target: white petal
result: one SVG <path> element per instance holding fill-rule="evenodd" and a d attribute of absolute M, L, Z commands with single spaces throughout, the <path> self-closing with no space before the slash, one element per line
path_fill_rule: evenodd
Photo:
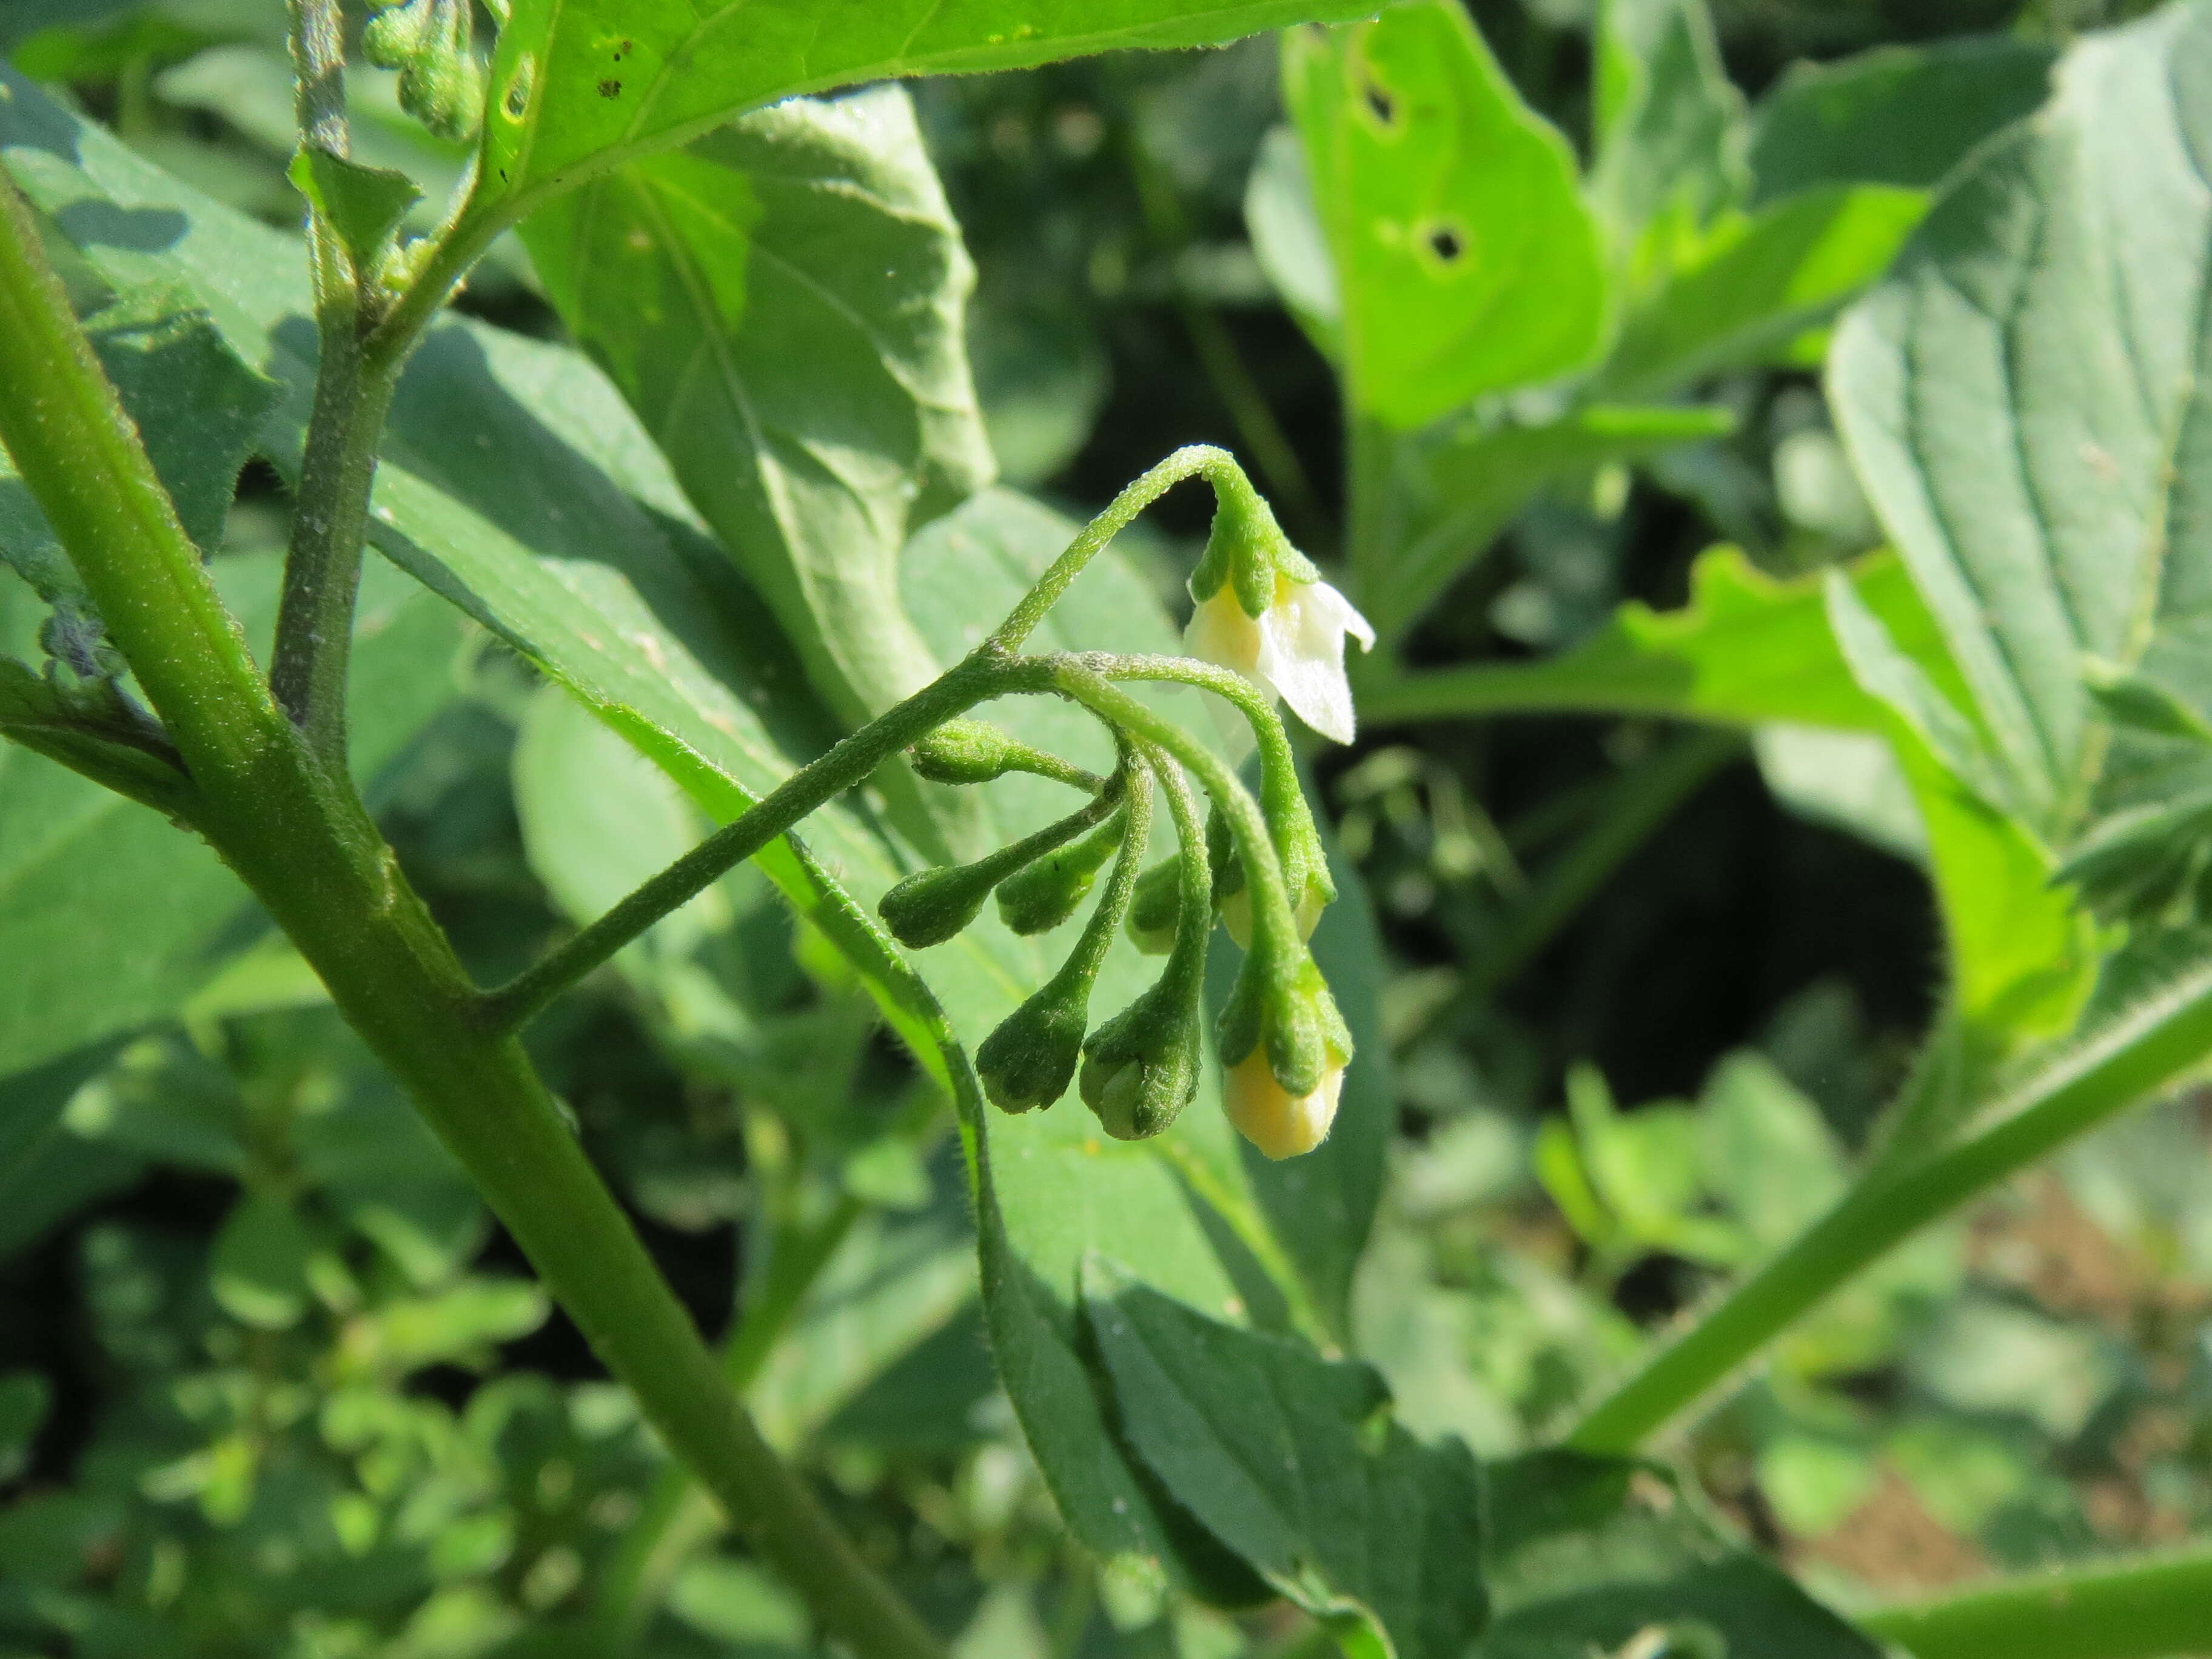
<path fill-rule="evenodd" d="M 1261 647 L 1260 623 L 1246 615 L 1226 583 L 1215 594 L 1198 604 L 1185 632 L 1185 645 L 1188 654 L 1256 679 L 1255 667 Z"/>
<path fill-rule="evenodd" d="M 1259 620 L 1260 641 L 1255 669 L 1313 730 L 1341 744 L 1352 741 L 1356 722 L 1350 688 L 1344 669 L 1344 641 L 1347 631 L 1358 635 L 1365 647 L 1371 647 L 1375 634 L 1364 617 L 1329 584 L 1283 584 L 1275 605 Z"/>

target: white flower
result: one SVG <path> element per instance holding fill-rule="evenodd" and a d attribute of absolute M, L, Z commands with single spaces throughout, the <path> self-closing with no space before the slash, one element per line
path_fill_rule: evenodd
<path fill-rule="evenodd" d="M 1236 1128 L 1268 1158 L 1278 1161 L 1310 1152 L 1328 1137 L 1339 1106 L 1347 1060 L 1330 1045 L 1328 1063 L 1314 1091 L 1303 1097 L 1292 1097 L 1273 1076 L 1263 1043 L 1224 1073 L 1224 1107 Z"/>
<path fill-rule="evenodd" d="M 1352 696 L 1345 669 L 1346 635 L 1357 636 L 1364 650 L 1372 649 L 1376 635 L 1364 617 L 1332 586 L 1322 580 L 1299 581 L 1278 572 L 1272 602 L 1257 618 L 1247 614 L 1236 595 L 1236 582 L 1225 581 L 1197 605 L 1184 637 L 1191 655 L 1238 672 L 1285 703 L 1313 730 L 1339 743 L 1350 744 L 1357 729 Z"/>

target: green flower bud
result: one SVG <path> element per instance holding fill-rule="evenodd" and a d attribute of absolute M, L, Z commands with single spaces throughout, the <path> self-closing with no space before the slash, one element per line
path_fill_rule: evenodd
<path fill-rule="evenodd" d="M 985 1040 L 977 1052 L 976 1067 L 988 1099 L 1002 1110 L 1014 1115 L 1051 1105 L 1066 1091 L 1081 1057 L 1093 976 L 1073 961 L 1005 1020 Z"/>
<path fill-rule="evenodd" d="M 1120 847 L 1127 829 L 1126 817 L 1119 813 L 1087 836 L 1038 860 L 1006 879 L 998 889 L 997 898 L 1000 916 L 1012 933 L 1025 936 L 1043 933 L 1068 921 L 1094 885 L 1098 873 Z"/>
<path fill-rule="evenodd" d="M 361 36 L 363 55 L 370 64 L 386 70 L 404 70 L 429 43 L 435 19 L 436 0 L 400 0 L 400 3 L 388 3 L 371 16 Z"/>
<path fill-rule="evenodd" d="M 1162 861 L 1139 878 L 1126 927 L 1128 938 L 1143 953 L 1165 955 L 1175 943 L 1182 900 L 1182 877 L 1180 856 Z"/>
<path fill-rule="evenodd" d="M 1165 1131 L 1196 1095 L 1201 1062 L 1200 975 L 1171 971 L 1091 1036 L 1085 1044 L 1080 1081 L 1082 1097 L 1109 1135 L 1122 1141 L 1146 1139 Z"/>
<path fill-rule="evenodd" d="M 430 0 L 431 21 L 417 46 L 401 70 L 398 91 L 400 105 L 434 135 L 459 143 L 474 138 L 481 125 L 487 84 L 486 70 L 475 51 L 470 0 Z"/>
<path fill-rule="evenodd" d="M 973 923 L 1000 877 L 988 860 L 969 865 L 935 866 L 904 878 L 887 891 L 878 903 L 878 913 L 896 939 L 909 949 L 921 949 L 946 942 Z"/>
<path fill-rule="evenodd" d="M 996 727 L 982 721 L 963 719 L 947 722 L 913 745 L 908 752 L 915 773 L 930 781 L 951 785 L 971 785 L 993 781 L 1017 766 L 1026 749 Z"/>
<path fill-rule="evenodd" d="M 1274 605 L 1281 582 L 1310 584 L 1319 580 L 1319 571 L 1290 543 L 1267 503 L 1241 475 L 1216 483 L 1217 505 L 1206 549 L 1188 585 L 1192 599 L 1202 605 L 1228 584 L 1246 617 L 1258 618 Z"/>
<path fill-rule="evenodd" d="M 981 860 L 968 865 L 932 867 L 905 878 L 887 891 L 878 903 L 878 913 L 899 943 L 915 950 L 946 942 L 973 922 L 993 889 L 1006 879 L 1121 809 L 1121 803 L 1112 796 L 1101 796 L 1071 815 Z"/>

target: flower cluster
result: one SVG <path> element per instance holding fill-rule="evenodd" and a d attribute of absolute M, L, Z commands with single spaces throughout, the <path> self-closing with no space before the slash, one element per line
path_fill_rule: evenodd
<path fill-rule="evenodd" d="M 1095 777 L 976 720 L 948 720 L 908 750 L 915 769 L 933 782 L 975 786 L 1018 770 L 1082 787 L 1089 799 L 1059 822 L 972 863 L 928 868 L 896 884 L 881 901 L 881 915 L 900 942 L 916 948 L 945 942 L 972 923 L 994 892 L 1001 921 L 1017 934 L 1039 934 L 1070 921 L 1104 878 L 1103 890 L 1063 965 L 983 1042 L 976 1070 L 990 1102 L 1012 1114 L 1051 1107 L 1073 1083 L 1108 1134 L 1138 1140 L 1164 1132 L 1195 1097 L 1203 1072 L 1206 960 L 1217 917 L 1246 952 L 1233 988 L 1214 1025 L 1227 1111 L 1236 1128 L 1270 1158 L 1310 1152 L 1329 1134 L 1354 1045 L 1306 942 L 1335 890 L 1275 703 L 1285 701 L 1316 732 L 1348 742 L 1354 720 L 1344 659 L 1347 633 L 1371 647 L 1373 630 L 1285 537 L 1267 505 L 1225 457 L 1206 464 L 1218 495 L 1213 530 L 1190 588 L 1197 607 L 1187 636 L 1191 659 L 1029 659 L 1064 665 L 1049 687 L 1090 708 L 1115 733 L 1119 763 L 1110 777 Z M 1217 695 L 1258 742 L 1258 788 L 1249 793 L 1216 755 L 1114 687 L 1115 677 L 1182 681 Z M 1158 980 L 1125 1009 L 1091 1026 L 1091 991 L 1115 933 L 1125 932 L 1141 951 L 1166 956 Z M 1158 792 L 1176 830 L 1176 852 L 1140 874 Z M 1202 817 L 1186 768 L 1212 799 Z"/>

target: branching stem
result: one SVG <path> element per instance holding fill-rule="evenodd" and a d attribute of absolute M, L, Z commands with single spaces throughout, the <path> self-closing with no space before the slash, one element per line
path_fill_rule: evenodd
<path fill-rule="evenodd" d="M 1921 1659 L 2155 1659 L 2201 1649 L 2212 1625 L 2212 1546 L 2185 1551 L 2101 1561 L 1975 1586 L 1935 1600 L 1885 1608 L 1860 1617 L 1862 1626 Z"/>

